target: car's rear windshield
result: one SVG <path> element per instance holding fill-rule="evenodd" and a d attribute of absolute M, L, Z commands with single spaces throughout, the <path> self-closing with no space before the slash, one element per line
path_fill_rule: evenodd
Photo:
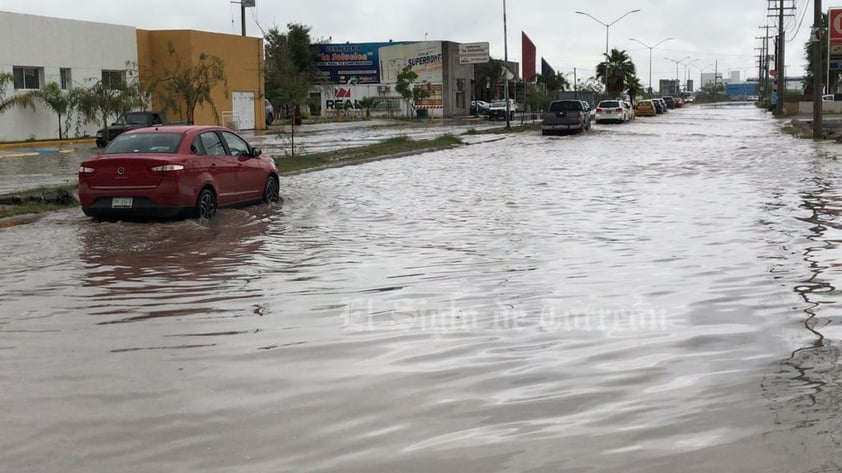
<path fill-rule="evenodd" d="M 176 152 L 182 140 L 184 135 L 179 133 L 129 133 L 118 135 L 108 146 L 102 154 L 123 154 L 146 153 L 164 153 L 171 154 Z"/>
<path fill-rule="evenodd" d="M 616 108 L 620 107 L 620 103 L 617 101 L 604 101 L 600 102 L 599 107 L 604 108 Z"/>
<path fill-rule="evenodd" d="M 141 125 L 145 125 L 149 123 L 150 117 L 148 113 L 141 112 L 133 113 L 131 112 L 124 115 L 126 123 L 130 124 Z"/>
<path fill-rule="evenodd" d="M 505 108 L 506 106 L 506 102 L 504 101 L 500 102 L 494 102 L 492 103 L 492 107 L 497 108 Z"/>
<path fill-rule="evenodd" d="M 553 112 L 566 111 L 579 111 L 583 110 L 583 106 L 581 102 L 573 101 L 558 101 L 556 102 L 552 102 L 549 107 L 549 111 Z"/>

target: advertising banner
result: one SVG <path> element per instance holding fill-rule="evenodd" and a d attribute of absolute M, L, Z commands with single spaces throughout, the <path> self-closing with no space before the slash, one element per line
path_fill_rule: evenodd
<path fill-rule="evenodd" d="M 830 8 L 828 11 L 828 36 L 829 46 L 828 50 L 829 56 L 829 70 L 842 70 L 842 8 Z"/>
<path fill-rule="evenodd" d="M 381 84 L 380 69 L 380 63 L 378 52 L 380 48 L 395 43 L 358 43 L 356 44 L 319 44 L 316 65 L 324 80 L 332 84 L 344 84 L 348 85 L 361 84 Z"/>
<path fill-rule="evenodd" d="M 490 47 L 488 42 L 480 42 L 476 43 L 464 43 L 459 45 L 459 56 L 460 64 L 464 65 L 469 64 L 480 64 L 489 62 L 489 57 Z"/>
<path fill-rule="evenodd" d="M 381 65 L 380 79 L 384 83 L 396 83 L 397 75 L 405 66 L 410 65 L 412 69 L 418 76 L 416 82 L 443 83 L 443 56 L 441 42 L 421 42 L 387 46 L 379 48 L 379 57 Z"/>

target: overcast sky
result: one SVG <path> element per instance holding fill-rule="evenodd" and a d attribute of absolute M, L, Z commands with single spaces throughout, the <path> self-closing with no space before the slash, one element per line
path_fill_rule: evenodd
<path fill-rule="evenodd" d="M 666 57 L 690 63 L 691 79 L 699 80 L 699 68 L 713 73 L 715 61 L 723 74 L 740 69 L 743 78 L 757 76 L 755 48 L 760 46 L 761 26 L 767 23 L 766 0 L 593 0 L 589 2 L 561 0 L 507 0 L 508 58 L 519 62 L 521 55 L 521 31 L 525 31 L 537 46 L 538 66 L 542 56 L 557 70 L 567 73 L 576 68 L 580 78 L 592 75 L 604 51 L 606 28 L 591 18 L 574 12 L 581 10 L 606 23 L 611 23 L 630 10 L 642 10 L 627 16 L 609 28 L 610 46 L 627 50 L 638 68 L 638 75 L 646 86 L 649 79 L 649 49 L 628 38 L 635 38 L 651 46 L 668 37 L 674 38 L 655 49 L 652 55 L 653 85 L 657 88 L 657 80 L 676 78 L 676 65 Z M 431 40 L 447 40 L 459 42 L 489 41 L 493 57 L 504 58 L 503 0 L 256 0 L 257 6 L 247 12 L 247 33 L 252 36 L 261 36 L 261 30 L 294 22 L 310 26 L 313 39 L 331 38 L 333 42 L 361 42 Z M 240 34 L 240 5 L 221 0 L 0 0 L 0 10 L 73 19 L 130 25 L 148 29 L 191 29 Z M 802 44 L 808 39 L 814 4 L 807 0 L 794 0 L 797 8 L 794 17 L 787 20 L 787 75 L 802 75 L 805 63 Z M 842 1 L 825 1 L 823 6 L 842 6 Z M 685 66 L 679 66 L 679 78 L 685 78 Z"/>

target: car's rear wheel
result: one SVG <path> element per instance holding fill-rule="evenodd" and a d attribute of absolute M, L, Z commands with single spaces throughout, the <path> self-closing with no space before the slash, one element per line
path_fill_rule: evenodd
<path fill-rule="evenodd" d="M 210 219 L 215 216 L 217 209 L 217 204 L 216 197 L 213 191 L 208 188 L 203 188 L 197 199 L 195 213 L 197 218 L 204 220 Z"/>
<path fill-rule="evenodd" d="M 263 198 L 264 203 L 268 203 L 267 204 L 279 201 L 279 187 L 277 178 L 274 176 L 269 176 L 265 184 Z"/>

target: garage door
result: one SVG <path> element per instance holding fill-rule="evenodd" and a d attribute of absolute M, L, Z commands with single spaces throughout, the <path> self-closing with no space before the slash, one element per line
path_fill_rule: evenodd
<path fill-rule="evenodd" d="M 243 130 L 250 130 L 255 128 L 255 109 L 254 92 L 232 92 L 233 110 L 235 118 L 238 122 L 238 129 Z"/>

